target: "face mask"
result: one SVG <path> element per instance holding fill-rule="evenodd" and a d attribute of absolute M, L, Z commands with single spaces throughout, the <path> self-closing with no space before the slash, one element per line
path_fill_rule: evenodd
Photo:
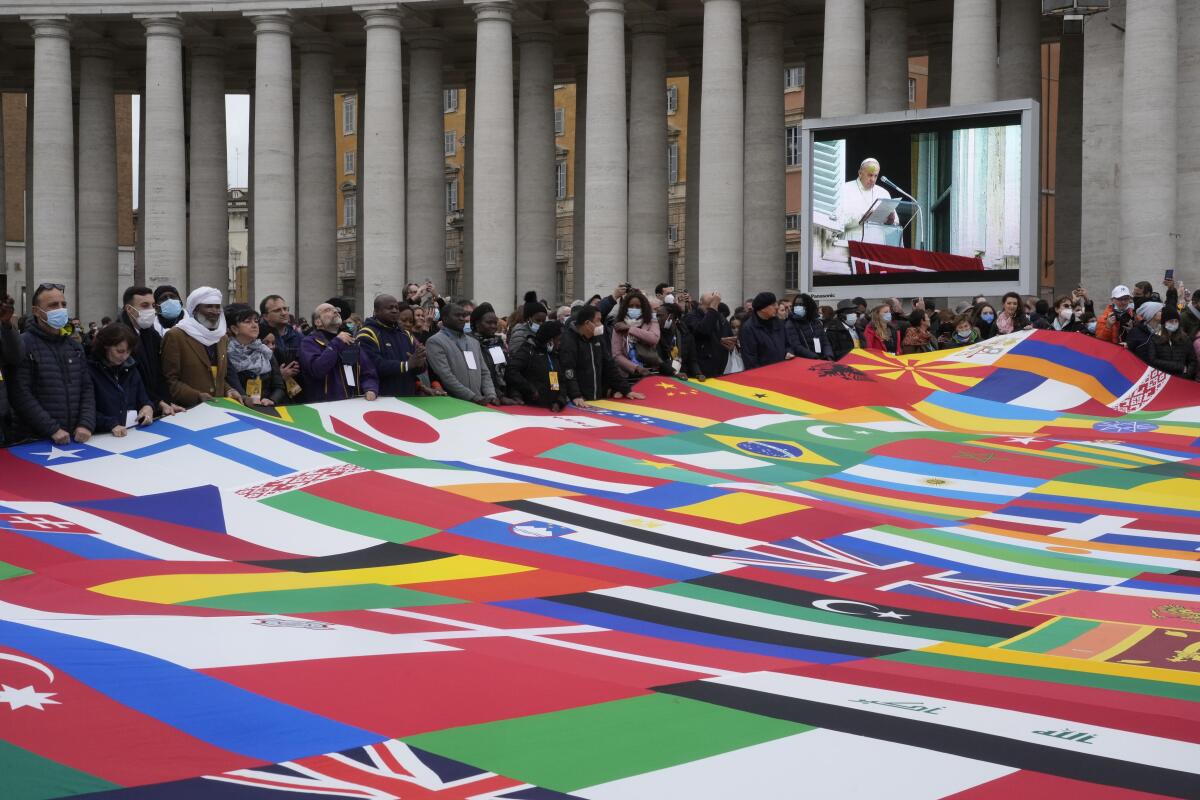
<path fill-rule="evenodd" d="M 1073 309 L 1069 308 L 1063 308 L 1058 311 L 1058 316 L 1061 321 L 1065 323 L 1071 320 L 1074 315 Z"/>
<path fill-rule="evenodd" d="M 673 304 L 677 301 L 673 294 L 666 294 L 663 299 L 664 303 L 669 304 Z"/>
<path fill-rule="evenodd" d="M 798 305 L 793 307 L 793 313 L 796 318 L 802 319 L 806 317 L 807 309 L 802 305 Z"/>
<path fill-rule="evenodd" d="M 881 317 L 882 321 L 891 323 L 892 319 L 892 314 L 889 310 L 889 312 L 882 312 Z"/>
<path fill-rule="evenodd" d="M 1174 320 L 1164 324 L 1164 328 L 1171 333 L 1178 331 L 1179 327 L 1179 322 Z"/>
<path fill-rule="evenodd" d="M 182 314 L 182 305 L 180 300 L 172 298 L 162 302 L 160 312 L 165 319 L 172 320 L 176 319 Z"/>
<path fill-rule="evenodd" d="M 1124 304 L 1120 303 L 1115 303 L 1114 308 L 1118 314 L 1124 314 L 1128 312 L 1131 304 L 1127 303 Z"/>
<path fill-rule="evenodd" d="M 433 310 L 432 317 L 433 321 L 439 321 L 441 315 L 440 308 L 435 306 Z"/>
<path fill-rule="evenodd" d="M 849 326 L 854 326 L 857 322 L 859 316 L 855 313 L 849 313 L 845 315 L 845 323 Z"/>
<path fill-rule="evenodd" d="M 672 328 L 673 323 L 673 319 L 666 319 L 663 324 L 663 328 L 668 330 Z"/>
<path fill-rule="evenodd" d="M 55 309 L 46 313 L 46 322 L 49 327 L 58 330 L 64 328 L 68 323 L 70 319 L 69 309 Z"/>
<path fill-rule="evenodd" d="M 532 322 L 530 325 L 531 332 L 536 333 L 541 327 L 540 323 Z"/>
<path fill-rule="evenodd" d="M 988 313 L 989 314 L 982 314 L 981 319 L 985 322 L 991 324 L 994 320 L 996 315 Z"/>
<path fill-rule="evenodd" d="M 1087 323 L 1087 328 L 1088 332 L 1094 334 L 1098 323 L 1094 320 Z"/>
<path fill-rule="evenodd" d="M 554 348 L 554 344 L 552 341 L 546 343 L 545 348 L 547 352 L 552 352 Z"/>
<path fill-rule="evenodd" d="M 594 335 L 603 335 L 604 332 L 604 328 L 603 324 L 596 324 L 594 327 Z"/>
<path fill-rule="evenodd" d="M 639 320 L 641 317 L 641 308 L 628 308 L 626 314 L 626 318 L 633 320 Z"/>
<path fill-rule="evenodd" d="M 970 330 L 966 331 L 955 331 L 955 338 L 960 341 L 966 341 L 970 339 L 971 335 L 971 331 Z"/>
<path fill-rule="evenodd" d="M 356 324 L 352 322 L 346 324 L 346 327 L 349 332 L 352 333 L 356 330 Z"/>
<path fill-rule="evenodd" d="M 470 334 L 472 331 L 472 327 L 469 321 L 464 324 L 462 331 L 465 334 Z"/>
<path fill-rule="evenodd" d="M 136 316 L 136 321 L 138 328 L 143 330 L 151 328 L 156 317 L 156 312 L 154 308 L 138 309 Z"/>

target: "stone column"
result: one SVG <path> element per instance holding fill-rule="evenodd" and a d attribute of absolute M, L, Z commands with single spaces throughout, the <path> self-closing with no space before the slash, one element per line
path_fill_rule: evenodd
<path fill-rule="evenodd" d="M 866 112 L 866 17 L 864 0 L 825 0 L 822 90 L 822 117 L 832 117 L 862 114 Z"/>
<path fill-rule="evenodd" d="M 1056 296 L 1062 295 L 1081 285 L 1082 145 L 1083 92 L 1083 37 L 1066 36 L 1061 39 L 1060 49 L 1054 205 L 1055 213 L 1054 240 L 1054 252 Z"/>
<path fill-rule="evenodd" d="M 211 286 L 226 290 L 230 285 L 229 264 L 225 95 L 225 49 L 218 40 L 194 43 L 190 49 L 191 82 L 190 91 L 190 173 L 188 250 L 189 254 L 188 287 Z"/>
<path fill-rule="evenodd" d="M 705 0 L 703 40 L 703 120 L 704 138 L 700 153 L 701 193 L 699 205 L 699 284 L 704 292 L 713 286 L 725 297 L 738 297 L 743 291 L 742 257 L 743 231 L 743 149 L 744 139 L 741 7 L 739 0 Z M 778 95 L 782 103 L 782 88 Z"/>
<path fill-rule="evenodd" d="M 629 142 L 628 229 L 628 279 L 636 286 L 646 289 L 664 280 L 670 281 L 667 246 L 668 208 L 667 134 L 666 128 L 665 49 L 667 22 L 663 15 L 650 15 L 633 21 L 632 28 Z"/>
<path fill-rule="evenodd" d="M 821 92 L 823 80 L 823 52 L 819 51 L 806 53 L 804 61 L 804 118 L 819 118 L 822 114 Z"/>
<path fill-rule="evenodd" d="M 1175 252 L 1178 155 L 1177 145 L 1178 33 L 1177 0 L 1143 0 L 1127 3 L 1124 48 L 1124 75 L 1120 161 L 1120 277 L 1130 282 L 1147 279 L 1146 270 L 1174 264 Z"/>
<path fill-rule="evenodd" d="M 712 289 L 700 287 L 699 244 L 701 183 L 700 154 L 702 141 L 703 73 L 700 55 L 696 54 L 689 64 L 688 113 L 686 125 L 685 186 L 684 270 L 686 287 L 695 298 Z"/>
<path fill-rule="evenodd" d="M 517 154 L 517 192 L 516 285 L 517 295 L 535 289 L 540 297 L 554 297 L 556 285 L 556 216 L 555 179 L 556 159 L 554 125 L 554 29 L 547 25 L 527 28 L 519 32 L 519 86 Z"/>
<path fill-rule="evenodd" d="M 114 109 L 112 48 L 104 43 L 81 47 L 80 57 L 78 211 L 78 294 L 68 300 L 82 320 L 97 320 L 111 314 L 118 301 L 118 291 L 116 138 Z"/>
<path fill-rule="evenodd" d="M 408 169 L 406 193 L 407 223 L 406 259 L 408 276 L 404 279 L 419 282 L 428 277 L 442 290 L 446 285 L 446 269 L 445 150 L 443 98 L 443 57 L 444 37 L 437 31 L 423 31 L 408 40 L 410 67 L 409 80 Z"/>
<path fill-rule="evenodd" d="M 264 296 L 269 293 L 277 293 L 289 299 L 297 297 L 295 149 L 291 17 L 285 14 L 252 15 L 256 37 L 256 64 L 253 129 L 254 214 L 253 265 L 250 278 L 250 297 Z M 327 191 L 335 191 L 331 183 Z"/>
<path fill-rule="evenodd" d="M 367 177 L 360 199 L 367 213 L 359 228 L 363 241 L 362 281 L 364 302 L 370 302 L 376 294 L 401 290 L 405 274 L 406 209 L 404 152 L 401 18 L 398 11 L 389 9 L 364 11 L 367 39 L 364 103 L 365 124 L 362 130 L 364 157 L 359 173 Z"/>
<path fill-rule="evenodd" d="M 908 109 L 908 32 L 907 28 L 908 0 L 871 0 L 870 11 L 870 44 L 867 92 L 867 109 L 870 113 Z"/>
<path fill-rule="evenodd" d="M 997 98 L 997 21 L 995 0 L 954 0 L 951 71 L 951 105 L 994 102 Z"/>
<path fill-rule="evenodd" d="M 497 309 L 511 308 L 516 300 L 515 136 L 512 28 L 512 2 L 483 2 L 474 6 L 476 16 L 475 139 L 472 180 L 472 211 L 474 215 L 472 291 L 476 302 L 491 301 Z"/>
<path fill-rule="evenodd" d="M 763 290 L 777 291 L 783 288 L 784 270 L 786 188 L 784 103 L 783 8 L 773 6 L 760 9 L 747 16 L 748 30 L 744 137 L 743 254 L 743 295 Z"/>
<path fill-rule="evenodd" d="M 628 163 L 626 123 L 624 0 L 588 0 L 588 92 L 585 124 L 588 132 L 586 215 L 584 235 L 586 254 L 584 281 L 588 293 L 607 293 L 628 277 Z"/>
<path fill-rule="evenodd" d="M 1000 12 L 998 92 L 999 99 L 1031 98 L 1041 100 L 1041 0 L 1001 0 Z"/>
<path fill-rule="evenodd" d="M 941 107 L 950 105 L 952 46 L 949 36 L 945 34 L 934 34 L 928 40 L 928 74 L 927 103 L 929 107 Z"/>
<path fill-rule="evenodd" d="M 177 17 L 156 17 L 143 20 L 146 31 L 146 97 L 145 188 L 140 212 L 146 216 L 144 248 L 147 286 L 168 284 L 181 288 L 187 285 L 187 210 L 186 206 L 187 184 L 184 129 L 182 39 L 182 20 Z"/>
<path fill-rule="evenodd" d="M 1177 109 L 1178 147 L 1177 161 L 1179 168 L 1177 178 L 1180 189 L 1177 196 L 1177 230 L 1175 264 L 1181 267 L 1194 264 L 1200 259 L 1200 227 L 1191 222 L 1200 216 L 1200 195 L 1186 187 L 1196 186 L 1200 176 L 1200 138 L 1194 134 L 1200 126 L 1200 53 L 1200 4 L 1186 3 L 1179 7 L 1179 33 Z M 1189 295 L 1194 289 L 1195 277 L 1192 273 L 1185 281 Z"/>
<path fill-rule="evenodd" d="M 572 161 L 573 175 L 572 264 L 573 298 L 585 300 L 599 288 L 586 286 L 584 264 L 585 260 L 586 194 L 586 139 L 587 83 L 586 62 L 576 67 L 574 151 Z"/>
<path fill-rule="evenodd" d="M 338 292 L 337 277 L 337 230 L 335 185 L 341 165 L 336 164 L 334 105 L 333 58 L 332 43 L 325 39 L 306 39 L 299 42 L 300 62 L 299 128 L 297 139 L 297 296 L 286 298 L 301 315 Z M 361 172 L 356 156 L 355 163 L 356 178 Z"/>
<path fill-rule="evenodd" d="M 1088 143 L 1082 154 L 1082 195 L 1087 198 L 1087 213 L 1081 217 L 1081 271 L 1099 300 L 1115 285 L 1124 281 L 1119 255 L 1121 247 L 1121 181 L 1124 169 L 1121 159 L 1125 18 L 1126 0 L 1113 0 L 1111 11 L 1090 17 L 1084 39 L 1084 89 L 1082 103 L 1082 139 Z"/>

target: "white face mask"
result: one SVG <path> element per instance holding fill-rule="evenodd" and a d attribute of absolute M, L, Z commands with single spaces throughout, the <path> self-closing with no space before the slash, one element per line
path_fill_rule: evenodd
<path fill-rule="evenodd" d="M 857 322 L 859 316 L 855 313 L 847 313 L 845 316 L 845 323 L 849 326 L 854 326 Z"/>
<path fill-rule="evenodd" d="M 1058 311 L 1058 316 L 1061 321 L 1065 323 L 1071 320 L 1074 314 L 1073 308 L 1063 308 Z"/>
<path fill-rule="evenodd" d="M 665 304 L 673 304 L 677 301 L 673 294 L 668 294 L 664 296 L 663 300 Z"/>
<path fill-rule="evenodd" d="M 604 331 L 604 325 L 599 323 L 594 326 L 594 335 L 603 335 Z"/>
<path fill-rule="evenodd" d="M 149 308 L 137 310 L 136 317 L 137 327 L 143 331 L 152 327 L 157 316 L 156 310 L 152 307 Z"/>
<path fill-rule="evenodd" d="M 673 319 L 668 319 L 663 322 L 663 328 L 668 330 L 672 327 L 673 323 Z"/>
<path fill-rule="evenodd" d="M 1169 332 L 1173 333 L 1179 330 L 1179 322 L 1173 320 L 1166 323 L 1162 326 Z"/>

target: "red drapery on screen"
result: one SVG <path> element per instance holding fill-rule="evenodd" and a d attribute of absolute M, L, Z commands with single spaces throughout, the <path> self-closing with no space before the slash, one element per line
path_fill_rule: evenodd
<path fill-rule="evenodd" d="M 850 241 L 849 245 L 851 272 L 855 275 L 869 275 L 899 272 L 941 272 L 980 271 L 984 270 L 982 259 L 885 245 Z"/>

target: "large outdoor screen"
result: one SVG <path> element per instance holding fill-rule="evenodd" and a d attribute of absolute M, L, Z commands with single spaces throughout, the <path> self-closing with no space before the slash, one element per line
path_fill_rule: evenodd
<path fill-rule="evenodd" d="M 964 295 L 979 292 L 1032 291 L 1033 261 L 1037 248 L 1037 103 L 1016 101 L 954 109 L 893 113 L 827 120 L 818 119 L 805 122 L 804 173 L 807 205 L 804 216 L 802 285 L 816 297 L 829 298 L 866 294 L 875 286 L 890 295 Z"/>

